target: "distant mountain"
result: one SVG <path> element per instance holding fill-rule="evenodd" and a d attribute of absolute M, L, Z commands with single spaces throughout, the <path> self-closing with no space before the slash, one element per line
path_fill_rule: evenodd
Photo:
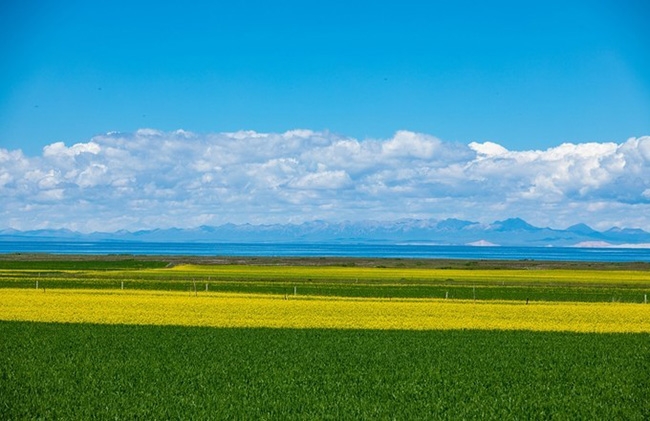
<path fill-rule="evenodd" d="M 529 224 L 525 221 L 519 218 L 512 218 L 502 221 L 496 221 L 490 225 L 490 229 L 497 231 L 503 231 L 507 232 L 518 231 L 525 231 L 534 232 L 540 229 Z"/>
<path fill-rule="evenodd" d="M 133 232 L 122 230 L 110 233 L 100 232 L 85 234 L 64 229 L 23 231 L 9 229 L 0 231 L 0 241 L 103 241 L 241 243 L 352 243 L 456 245 L 488 246 L 578 246 L 582 247 L 631 245 L 644 246 L 650 243 L 650 233 L 640 229 L 614 228 L 601 232 L 583 224 L 577 224 L 562 230 L 534 226 L 520 218 L 512 218 L 487 224 L 450 218 L 444 220 L 422 219 L 404 219 L 389 221 L 330 222 L 319 220 L 296 224 L 273 224 L 263 225 L 241 224 L 226 224 L 218 226 L 204 226 L 188 229 L 171 228 L 166 229 L 141 230 Z"/>
<path fill-rule="evenodd" d="M 88 235 L 66 229 L 45 229 L 26 231 L 20 231 L 12 229 L 8 229 L 6 230 L 0 230 L 0 241 L 3 240 L 13 239 L 18 240 L 41 241 L 64 240 L 82 240 Z"/>
<path fill-rule="evenodd" d="M 646 231 L 639 229 L 622 228 L 614 227 L 604 232 L 603 235 L 609 238 L 616 238 L 619 242 L 632 243 L 642 243 L 647 242 L 648 234 Z"/>
<path fill-rule="evenodd" d="M 438 222 L 435 227 L 440 231 L 456 231 L 464 229 L 472 225 L 477 225 L 477 223 L 469 221 L 462 220 L 451 218 Z"/>
<path fill-rule="evenodd" d="M 578 234 L 585 235 L 591 235 L 599 233 L 587 225 L 583 223 L 579 223 L 571 226 L 566 229 L 566 231 Z"/>

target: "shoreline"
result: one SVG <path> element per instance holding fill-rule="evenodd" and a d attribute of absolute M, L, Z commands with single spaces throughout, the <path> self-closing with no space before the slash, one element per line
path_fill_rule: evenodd
<path fill-rule="evenodd" d="M 166 262 L 171 266 L 181 264 L 214 265 L 275 266 L 326 266 L 396 268 L 469 269 L 531 269 L 596 270 L 621 270 L 650 271 L 650 262 L 559 261 L 526 259 L 514 260 L 427 258 L 361 257 L 267 256 L 200 256 L 194 255 L 94 254 L 19 253 L 0 253 L 0 262 L 78 262 L 99 261 L 104 262 L 129 260 L 146 262 L 157 261 Z"/>

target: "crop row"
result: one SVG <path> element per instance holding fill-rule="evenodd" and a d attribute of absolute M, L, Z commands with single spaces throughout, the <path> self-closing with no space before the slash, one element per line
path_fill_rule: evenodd
<path fill-rule="evenodd" d="M 353 267 L 319 266 L 265 266 L 243 265 L 179 265 L 169 269 L 155 272 L 168 274 L 172 272 L 183 277 L 215 277 L 221 279 L 250 280 L 275 280 L 282 279 L 289 280 L 332 281 L 330 280 L 377 282 L 398 282 L 402 284 L 426 281 L 430 282 L 449 281 L 494 284 L 565 284 L 650 285 L 650 271 L 622 271 L 542 269 L 523 270 L 519 269 L 445 269 L 411 268 Z"/>
<path fill-rule="evenodd" d="M 546 301 L 623 302 L 640 303 L 647 302 L 650 291 L 650 272 L 638 271 L 592 270 L 574 271 L 554 270 L 443 269 L 343 267 L 331 266 L 252 266 L 230 265 L 198 266 L 183 265 L 172 268 L 143 269 L 79 270 L 58 270 L 10 269 L 0 270 L 0 288 L 127 289 L 185 291 L 198 288 L 212 291 L 275 294 L 291 294 L 296 287 L 302 295 L 353 297 L 413 298 L 444 298 L 484 300 Z"/>
<path fill-rule="evenodd" d="M 530 303 L 503 301 L 400 299 L 352 299 L 317 297 L 253 295 L 204 292 L 191 292 L 66 290 L 37 290 L 1 289 L 0 294 L 0 320 L 118 324 L 210 326 L 215 327 L 242 327 L 427 330 L 454 329 L 476 329 L 599 332 L 650 332 L 650 305 L 619 303 Z"/>
<path fill-rule="evenodd" d="M 234 281 L 273 281 L 332 282 L 336 281 L 407 285 L 412 284 L 448 282 L 497 285 L 529 285 L 542 284 L 567 285 L 650 286 L 650 272 L 644 271 L 533 269 L 529 270 L 513 269 L 436 269 L 361 267 L 307 266 L 197 265 L 180 265 L 168 268 L 117 269 L 107 270 L 85 269 L 71 270 L 0 269 L 0 279 L 39 278 L 71 278 L 167 280 L 171 281 L 184 279 Z"/>
<path fill-rule="evenodd" d="M 581 285 L 572 286 L 538 285 L 470 285 L 450 282 L 400 285 L 333 282 L 295 282 L 279 281 L 272 282 L 254 281 L 221 281 L 213 279 L 209 281 L 195 281 L 184 279 L 167 281 L 138 279 L 54 278 L 36 278 L 0 279 L 0 288 L 49 289 L 90 289 L 109 290 L 114 289 L 137 290 L 192 291 L 196 288 L 202 291 L 282 295 L 296 292 L 300 295 L 343 297 L 412 298 L 438 298 L 484 300 L 539 301 L 611 302 L 645 303 L 650 297 L 650 288 L 597 286 Z"/>

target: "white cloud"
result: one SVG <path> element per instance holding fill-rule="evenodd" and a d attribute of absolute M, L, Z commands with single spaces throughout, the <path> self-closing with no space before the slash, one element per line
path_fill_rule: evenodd
<path fill-rule="evenodd" d="M 340 170 L 336 171 L 325 171 L 307 174 L 291 183 L 290 182 L 291 187 L 301 189 L 340 189 L 346 187 L 351 183 L 351 179 L 345 171 Z"/>
<path fill-rule="evenodd" d="M 383 143 L 382 148 L 383 152 L 388 156 L 401 157 L 410 157 L 422 159 L 430 159 L 433 155 L 441 142 L 436 138 L 407 131 L 398 131 L 393 138 Z"/>
<path fill-rule="evenodd" d="M 73 157 L 84 153 L 88 153 L 96 155 L 100 152 L 100 146 L 96 143 L 91 141 L 87 143 L 80 143 L 76 144 L 71 147 L 66 147 L 63 142 L 57 142 L 44 147 L 43 154 L 46 157 L 60 157 L 62 156 Z"/>
<path fill-rule="evenodd" d="M 99 164 L 92 164 L 86 168 L 77 176 L 76 181 L 77 185 L 83 188 L 92 187 L 102 183 L 108 181 L 106 176 L 108 171 L 107 165 Z"/>
<path fill-rule="evenodd" d="M 471 142 L 469 145 L 470 149 L 476 151 L 479 155 L 483 157 L 491 157 L 508 154 L 508 150 L 500 145 L 492 142 L 476 143 L 478 142 Z"/>
<path fill-rule="evenodd" d="M 296 222 L 315 219 L 390 219 L 404 217 L 443 218 L 451 216 L 486 222 L 516 215 L 536 224 L 560 227 L 583 221 L 601 229 L 614 224 L 650 228 L 650 136 L 630 139 L 620 144 L 606 143 L 563 144 L 546 150 L 512 151 L 492 142 L 462 144 L 448 143 L 429 135 L 399 130 L 392 138 L 360 140 L 324 132 L 296 130 L 278 134 L 247 131 L 203 135 L 181 130 L 170 132 L 142 129 L 132 133 L 109 133 L 69 147 L 60 142 L 46 146 L 40 157 L 26 157 L 19 151 L 0 150 L 0 228 L 74 227 L 81 230 L 165 227 L 187 227 L 199 224 Z"/>

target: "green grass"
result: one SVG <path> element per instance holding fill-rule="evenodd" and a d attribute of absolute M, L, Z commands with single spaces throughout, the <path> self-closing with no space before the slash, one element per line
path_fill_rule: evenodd
<path fill-rule="evenodd" d="M 13 260 L 0 260 L 0 271 L 14 271 L 18 270 L 39 271 L 79 271 L 83 270 L 88 271 L 108 271 L 163 268 L 167 266 L 168 262 L 138 259 L 134 258 L 126 259 L 99 259 L 95 260 L 89 259 L 63 260 L 64 259 L 48 260 L 25 260 L 17 258 Z"/>
<path fill-rule="evenodd" d="M 136 326 L 113 326 L 0 322 L 0 419 L 375 419 L 648 419 L 650 415 L 650 334 L 591 334 L 476 331 L 450 331 L 444 332 L 230 329 Z"/>
<path fill-rule="evenodd" d="M 183 327 L 52 324 L 0 321 L 0 419 L 482 419 L 650 419 L 650 334 L 598 334 L 479 331 L 362 331 L 259 329 L 220 329 Z M 208 266 L 167 267 L 184 262 L 183 258 L 0 256 L 0 288 L 61 288 L 186 290 L 194 288 L 213 291 L 286 294 L 313 295 L 357 297 L 408 297 L 564 301 L 607 301 L 642 302 L 650 292 L 650 270 L 642 263 L 625 265 L 523 262 L 385 260 L 261 259 L 210 261 Z"/>
<path fill-rule="evenodd" d="M 484 300 L 547 301 L 618 302 L 643 302 L 646 296 L 650 298 L 650 287 L 641 288 L 602 286 L 570 286 L 534 285 L 526 286 L 474 285 L 446 282 L 427 284 L 406 285 L 364 284 L 337 282 L 330 283 L 290 282 L 283 281 L 269 282 L 200 280 L 196 282 L 196 289 L 204 290 L 207 282 L 209 291 L 272 294 L 293 294 L 295 286 L 298 295 L 309 295 L 349 297 L 416 298 L 439 298 Z M 39 280 L 39 288 L 86 289 L 120 289 L 123 284 L 125 289 L 182 291 L 194 290 L 194 282 L 186 280 L 166 281 L 127 278 L 123 279 L 63 278 L 41 278 Z M 0 278 L 0 288 L 35 288 L 36 278 L 26 277 L 18 280 L 9 280 Z"/>
<path fill-rule="evenodd" d="M 487 300 L 497 299 L 504 300 L 617 302 L 644 302 L 650 293 L 650 270 L 621 270 L 618 266 L 596 269 L 578 268 L 569 270 L 563 267 L 522 269 L 519 261 L 514 267 L 506 265 L 500 268 L 478 269 L 357 266 L 315 265 L 243 265 L 239 264 L 199 265 L 168 267 L 167 261 L 130 259 L 60 260 L 0 261 L 0 288 L 36 288 L 44 288 L 137 289 L 186 291 L 195 287 L 203 290 L 207 284 L 210 291 L 282 294 L 292 294 L 295 287 L 301 295 L 341 296 L 348 297 L 449 298 Z"/>

